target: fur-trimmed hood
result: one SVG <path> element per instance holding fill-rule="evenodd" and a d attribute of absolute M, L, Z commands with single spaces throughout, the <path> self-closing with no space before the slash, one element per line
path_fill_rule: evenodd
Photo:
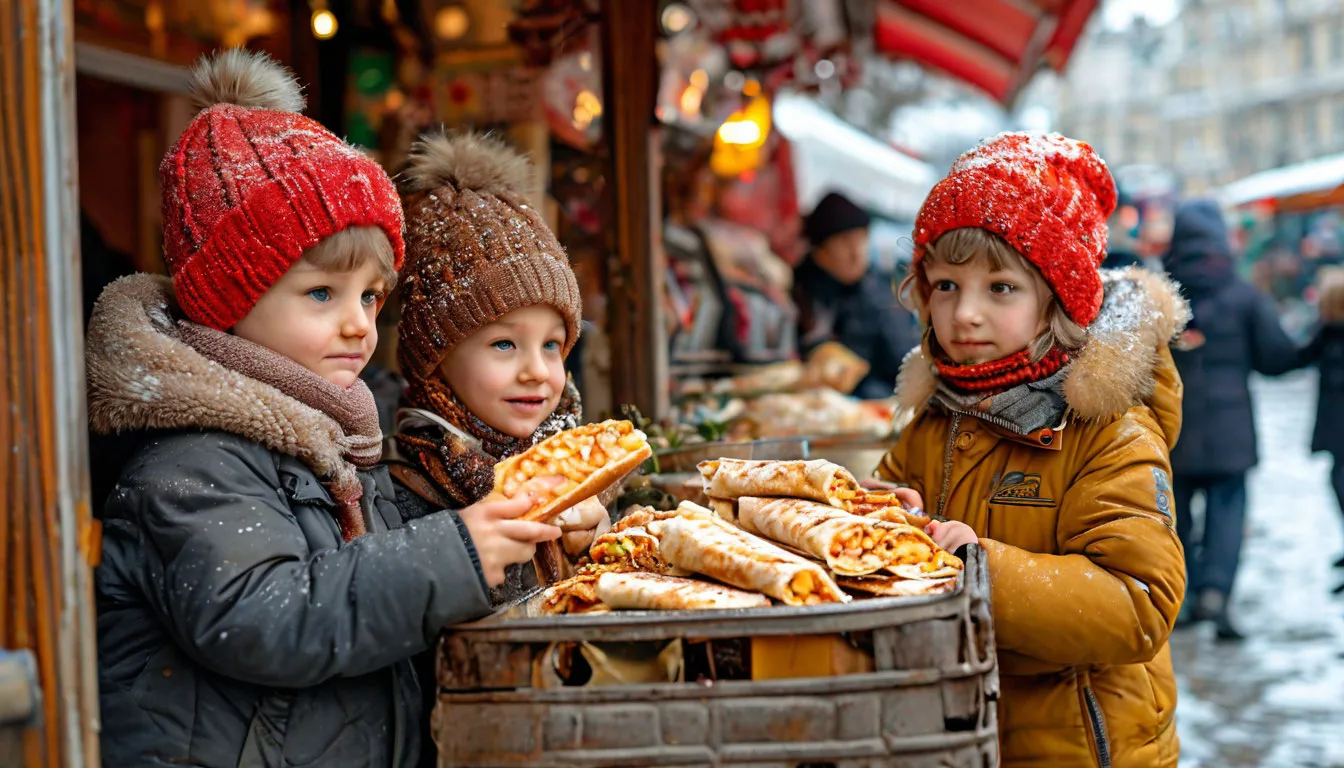
<path fill-rule="evenodd" d="M 160 429 L 190 429 L 219 430 L 242 436 L 269 449 L 298 458 L 324 478 L 342 470 L 345 436 L 336 420 L 269 385 L 233 371 L 209 359 L 183 341 L 178 330 L 171 280 L 163 276 L 139 274 L 119 279 L 106 288 L 96 304 L 89 328 L 86 351 L 89 422 L 94 432 L 107 433 Z"/>
<path fill-rule="evenodd" d="M 1061 390 L 1072 417 L 1087 421 L 1098 421 L 1116 416 L 1133 406 L 1149 402 L 1153 395 L 1162 348 L 1185 327 L 1191 316 L 1187 302 L 1179 295 L 1178 286 L 1163 275 L 1138 267 L 1101 271 L 1104 293 L 1103 305 L 1097 317 L 1087 329 L 1088 338 L 1083 348 L 1071 358 Z M 922 349 L 916 348 L 904 359 L 897 382 L 898 419 L 911 418 L 927 405 L 938 387 L 937 372 Z"/>

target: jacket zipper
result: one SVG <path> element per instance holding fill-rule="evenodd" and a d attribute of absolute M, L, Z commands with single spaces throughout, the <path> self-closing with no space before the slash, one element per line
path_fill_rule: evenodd
<path fill-rule="evenodd" d="M 936 510 L 936 515 L 942 517 L 950 486 L 953 461 L 953 452 L 960 425 L 963 415 L 959 412 L 953 411 L 946 444 L 943 467 L 943 475 L 940 494 Z"/>
<path fill-rule="evenodd" d="M 1111 760 L 1104 716 L 1091 688 L 1086 686 L 1082 689 L 1091 725 L 1098 756 L 1100 768 L 1110 768 Z"/>

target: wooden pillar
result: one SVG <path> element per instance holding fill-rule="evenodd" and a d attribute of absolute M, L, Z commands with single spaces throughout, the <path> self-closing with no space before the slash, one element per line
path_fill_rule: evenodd
<path fill-rule="evenodd" d="M 607 327 L 611 353 L 613 404 L 636 404 L 646 416 L 661 416 L 668 411 L 667 345 L 660 310 L 662 297 L 663 261 L 660 244 L 661 208 L 658 192 L 658 129 L 654 113 L 657 89 L 655 49 L 659 3 L 641 0 L 604 0 L 602 26 L 604 141 L 609 155 L 604 200 L 608 282 Z"/>
<path fill-rule="evenodd" d="M 0 299 L 0 451 L 0 647 L 33 651 L 42 698 L 39 720 L 21 732 L 21 765 L 48 768 L 97 767 L 97 696 L 90 564 L 99 538 L 90 517 L 87 463 L 74 107 L 74 63 L 71 0 L 0 0 Z"/>

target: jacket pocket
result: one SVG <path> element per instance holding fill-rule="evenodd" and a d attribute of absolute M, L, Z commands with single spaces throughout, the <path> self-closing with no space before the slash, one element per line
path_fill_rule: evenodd
<path fill-rule="evenodd" d="M 1081 692 L 1088 728 L 1091 734 L 1099 768 L 1111 768 L 1111 751 L 1104 713 L 1090 685 L 1090 678 L 1085 675 L 1082 679 Z"/>

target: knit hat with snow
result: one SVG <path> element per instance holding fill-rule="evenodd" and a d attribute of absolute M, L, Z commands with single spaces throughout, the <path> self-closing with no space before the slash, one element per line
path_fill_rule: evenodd
<path fill-rule="evenodd" d="M 235 49 L 202 58 L 192 72 L 192 95 L 201 110 L 162 160 L 160 168 L 165 258 L 179 305 L 193 322 L 226 331 L 247 315 L 266 291 L 310 248 L 329 236 L 352 226 L 375 226 L 383 229 L 392 245 L 397 269 L 404 254 L 401 206 L 395 187 L 379 165 L 314 121 L 299 114 L 305 103 L 293 74 L 263 54 Z"/>
<path fill-rule="evenodd" d="M 916 219 L 914 261 L 917 267 L 929 245 L 949 230 L 975 226 L 999 235 L 1040 271 L 1070 318 L 1084 327 L 1093 322 L 1101 306 L 1103 289 L 1098 270 L 1107 250 L 1107 220 L 1116 206 L 1116 186 L 1106 165 L 1090 145 L 1055 134 L 1005 133 L 987 140 L 962 155 L 927 197 Z"/>
<path fill-rule="evenodd" d="M 566 355 L 578 339 L 582 305 L 578 285 L 563 247 L 526 196 L 532 172 L 526 159 L 495 138 L 474 134 L 426 136 L 414 147 L 404 176 L 408 265 L 403 279 L 404 293 L 399 327 L 398 357 L 403 374 L 414 383 L 430 375 L 452 349 L 474 331 L 514 310 L 535 305 L 552 305 L 564 319 L 567 333 L 563 351 Z"/>

